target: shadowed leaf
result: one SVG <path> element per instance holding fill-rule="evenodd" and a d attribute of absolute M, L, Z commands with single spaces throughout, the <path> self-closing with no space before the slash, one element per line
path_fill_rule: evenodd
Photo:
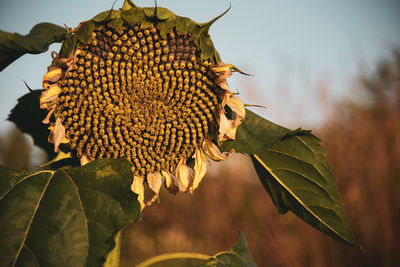
<path fill-rule="evenodd" d="M 85 166 L 55 171 L 45 170 L 35 172 L 11 169 L 4 167 L 0 167 L 0 239 L 0 266 L 9 266 L 15 264 L 19 266 L 97 266 L 105 261 L 105 256 L 115 247 L 114 236 L 127 224 L 137 221 L 140 216 L 140 206 L 135 195 L 129 190 L 132 178 L 131 165 L 125 160 L 104 159 L 95 161 Z"/>
<path fill-rule="evenodd" d="M 9 115 L 8 120 L 12 122 L 17 126 L 19 130 L 30 135 L 33 139 L 34 144 L 45 150 L 49 157 L 50 158 L 54 158 L 56 154 L 54 151 L 54 145 L 48 142 L 49 131 L 46 125 L 41 122 L 47 115 L 48 111 L 41 109 L 40 108 L 39 100 L 42 90 L 33 90 L 33 91 L 25 95 L 18 99 L 17 105 L 12 109 Z"/>
<path fill-rule="evenodd" d="M 65 28 L 59 26 L 54 24 L 48 23 L 41 23 L 36 25 L 35 25 L 27 35 L 21 35 L 17 33 L 11 33 L 0 30 L 0 71 L 1 71 L 14 61 L 23 55 L 27 53 L 32 54 L 37 54 L 42 53 L 47 51 L 50 45 L 56 42 L 60 42 L 65 39 L 66 32 Z"/>

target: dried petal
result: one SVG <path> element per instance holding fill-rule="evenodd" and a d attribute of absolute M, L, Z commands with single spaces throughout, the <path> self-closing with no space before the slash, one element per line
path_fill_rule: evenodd
<path fill-rule="evenodd" d="M 214 143 L 207 139 L 205 139 L 203 145 L 203 150 L 212 160 L 217 161 L 225 160 L 230 156 L 228 155 L 224 155 Z"/>
<path fill-rule="evenodd" d="M 82 167 L 83 166 L 89 163 L 90 161 L 85 155 L 80 159 L 80 163 Z"/>
<path fill-rule="evenodd" d="M 242 120 L 245 118 L 245 109 L 244 104 L 241 98 L 236 96 L 233 96 L 229 98 L 228 99 L 227 105 L 236 113 L 236 117 L 233 123 L 233 126 L 236 127 L 240 125 Z"/>
<path fill-rule="evenodd" d="M 219 132 L 218 139 L 221 141 L 223 141 L 225 137 L 226 133 L 227 133 L 230 131 L 231 127 L 231 121 L 227 119 L 227 118 L 224 112 L 222 111 L 220 112 L 219 127 Z"/>
<path fill-rule="evenodd" d="M 51 103 L 55 101 L 58 97 L 62 90 L 57 84 L 52 84 L 54 85 L 50 85 L 48 89 L 42 92 L 40 99 L 40 108 L 44 109 L 48 109 L 51 107 Z"/>
<path fill-rule="evenodd" d="M 203 149 L 197 148 L 195 152 L 195 160 L 194 173 L 195 173 L 194 177 L 193 184 L 190 189 L 192 191 L 196 189 L 204 176 L 206 172 L 206 156 L 202 150 Z"/>
<path fill-rule="evenodd" d="M 62 69 L 60 68 L 55 68 L 51 70 L 50 70 L 44 75 L 43 82 L 43 88 L 47 89 L 47 86 L 49 82 L 55 82 L 59 80 L 62 74 Z"/>
<path fill-rule="evenodd" d="M 178 185 L 176 179 L 174 175 L 167 171 L 162 170 L 162 174 L 165 180 L 165 185 L 169 192 L 173 193 L 177 193 L 179 190 Z"/>
<path fill-rule="evenodd" d="M 144 187 L 143 185 L 144 181 L 144 177 L 135 175 L 133 181 L 131 185 L 131 190 L 138 195 L 138 200 L 141 206 L 141 210 L 142 209 L 145 207 L 144 200 Z"/>
<path fill-rule="evenodd" d="M 159 193 L 162 183 L 163 178 L 161 174 L 157 172 L 150 172 L 147 176 L 147 181 L 151 190 L 157 194 Z"/>
<path fill-rule="evenodd" d="M 182 192 L 186 192 L 190 185 L 192 184 L 194 176 L 193 170 L 190 169 L 186 164 L 186 159 L 182 158 L 178 164 L 176 168 L 176 176 L 179 189 Z"/>
<path fill-rule="evenodd" d="M 61 143 L 64 143 L 68 141 L 65 137 L 65 129 L 61 122 L 61 118 L 57 118 L 55 125 L 48 128 L 50 129 L 49 142 L 54 143 L 54 151 L 57 152 L 58 152 L 58 148 Z"/>

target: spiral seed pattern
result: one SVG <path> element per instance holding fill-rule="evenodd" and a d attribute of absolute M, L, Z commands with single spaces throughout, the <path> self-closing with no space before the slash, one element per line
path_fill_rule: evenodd
<path fill-rule="evenodd" d="M 133 27 L 125 25 L 117 31 L 103 25 L 95 30 L 88 44 L 80 48 L 81 52 L 76 55 L 76 61 L 68 70 L 64 70 L 63 77 L 57 82 L 62 91 L 58 99 L 56 114 L 61 118 L 72 148 L 80 158 L 84 156 L 91 160 L 107 157 L 126 157 L 134 166 L 136 175 L 145 175 L 152 171 L 171 170 L 175 168 L 181 158 L 190 158 L 206 137 L 217 130 L 217 116 L 220 110 L 224 91 L 217 86 L 208 70 L 209 62 L 200 60 L 200 51 L 189 34 L 181 34 L 175 30 L 162 37 L 156 27 L 152 27 L 144 29 L 137 25 Z"/>

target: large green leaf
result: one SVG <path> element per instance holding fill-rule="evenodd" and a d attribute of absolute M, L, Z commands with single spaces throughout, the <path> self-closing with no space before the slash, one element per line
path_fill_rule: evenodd
<path fill-rule="evenodd" d="M 243 234 L 240 232 L 240 237 L 238 243 L 234 245 L 230 250 L 218 253 L 214 256 L 207 262 L 199 266 L 202 267 L 222 267 L 226 266 L 235 267 L 253 267 L 257 266 L 254 261 L 248 249 L 247 242 Z"/>
<path fill-rule="evenodd" d="M 290 210 L 303 220 L 319 230 L 339 240 L 356 247 L 360 247 L 358 243 L 351 232 L 346 216 L 341 203 L 334 176 L 326 159 L 326 153 L 320 145 L 320 140 L 309 131 L 299 130 L 292 131 L 272 123 L 266 120 L 252 112 L 247 110 L 246 117 L 242 125 L 238 128 L 236 140 L 224 143 L 221 147 L 225 150 L 233 149 L 237 152 L 250 154 L 259 177 L 280 213 L 285 213 Z"/>
<path fill-rule="evenodd" d="M 44 170 L 36 172 L 10 169 L 5 167 L 0 167 L 0 266 L 97 266 L 104 263 L 106 255 L 115 247 L 114 236 L 127 224 L 137 221 L 140 216 L 140 206 L 135 195 L 129 190 L 132 178 L 131 165 L 126 160 L 104 159 L 95 161 L 84 166 L 54 171 Z"/>
<path fill-rule="evenodd" d="M 35 25 L 27 35 L 21 35 L 17 33 L 11 33 L 0 30 L 0 71 L 1 71 L 18 58 L 26 53 L 35 54 L 46 52 L 51 44 L 56 42 L 60 42 L 65 39 L 66 29 L 57 25 L 49 23 L 40 23 Z"/>
<path fill-rule="evenodd" d="M 40 109 L 40 105 L 39 100 L 42 90 L 33 90 L 33 91 L 25 95 L 18 99 L 18 103 L 11 111 L 9 115 L 8 120 L 14 123 L 22 132 L 30 135 L 33 139 L 34 144 L 40 147 L 46 151 L 50 158 L 54 158 L 56 154 L 55 155 L 54 149 L 54 145 L 48 142 L 48 138 L 49 134 L 48 126 L 42 123 L 42 121 L 46 116 L 48 112 L 47 110 Z"/>

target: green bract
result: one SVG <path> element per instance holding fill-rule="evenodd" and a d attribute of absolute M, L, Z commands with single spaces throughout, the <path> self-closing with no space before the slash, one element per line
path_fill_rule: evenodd
<path fill-rule="evenodd" d="M 110 27 L 116 30 L 121 27 L 125 23 L 131 26 L 141 23 L 142 28 L 146 28 L 155 25 L 160 31 L 161 35 L 165 35 L 175 28 L 178 31 L 183 34 L 190 33 L 192 38 L 195 43 L 201 50 L 201 59 L 210 61 L 214 64 L 221 64 L 221 59 L 218 53 L 215 49 L 212 41 L 208 32 L 212 24 L 226 13 L 229 9 L 217 17 L 206 23 L 198 23 L 186 17 L 182 17 L 175 14 L 166 8 L 160 7 L 147 7 L 143 8 L 135 6 L 131 0 L 126 0 L 121 10 L 111 10 L 105 11 L 97 15 L 90 20 L 81 23 L 78 27 L 76 31 L 70 32 L 66 35 L 66 40 L 63 44 L 61 52 L 64 57 L 71 56 L 74 51 L 77 42 L 84 44 L 88 42 L 94 29 L 100 25 L 106 24 Z"/>

